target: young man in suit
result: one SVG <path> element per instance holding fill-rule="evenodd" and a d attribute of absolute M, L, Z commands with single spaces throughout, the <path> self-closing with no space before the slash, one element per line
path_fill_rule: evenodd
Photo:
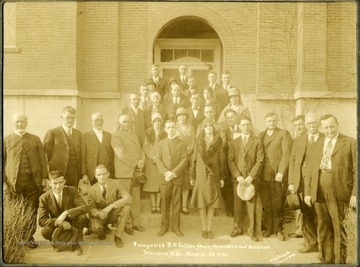
<path fill-rule="evenodd" d="M 17 197 L 23 197 L 31 204 L 32 212 L 32 225 L 29 237 L 24 237 L 28 239 L 28 246 L 36 249 L 37 245 L 34 241 L 33 236 L 36 230 L 36 224 L 37 210 L 39 203 L 39 197 L 46 185 L 47 171 L 46 160 L 43 146 L 38 136 L 26 132 L 26 128 L 28 124 L 28 120 L 25 114 L 21 113 L 17 113 L 12 115 L 12 123 L 14 127 L 14 132 L 4 138 L 3 156 L 4 172 L 3 185 L 4 193 Z"/>
<path fill-rule="evenodd" d="M 125 232 L 131 235 L 135 235 L 134 230 L 141 231 L 146 231 L 140 224 L 140 210 L 141 206 L 140 197 L 140 185 L 134 183 L 135 176 L 135 172 L 139 170 L 140 171 L 144 168 L 145 162 L 145 154 L 140 144 L 138 136 L 130 130 L 130 119 L 128 115 L 121 115 L 119 119 L 120 129 L 115 133 L 113 135 L 111 139 L 111 143 L 114 153 L 114 157 L 115 177 L 128 193 L 129 192 L 132 198 L 132 203 L 130 209 L 129 221 L 131 222 L 125 230 Z"/>
<path fill-rule="evenodd" d="M 49 171 L 56 170 L 60 171 L 65 174 L 66 185 L 78 187 L 78 185 L 81 173 L 81 132 L 74 128 L 73 129 L 76 117 L 76 111 L 73 107 L 67 106 L 62 111 L 62 125 L 56 128 L 49 130 L 45 135 L 43 143 L 49 166 Z"/>
<path fill-rule="evenodd" d="M 308 113 L 305 117 L 305 123 L 298 122 L 304 118 L 294 119 L 294 126 L 297 122 L 298 125 L 304 124 L 308 131 L 307 133 L 303 133 L 294 139 L 290 160 L 289 169 L 289 184 L 288 188 L 291 194 L 297 193 L 299 195 L 301 202 L 301 208 L 300 212 L 302 215 L 301 231 L 305 241 L 304 247 L 297 250 L 301 253 L 318 252 L 317 229 L 316 231 L 315 209 L 304 204 L 304 176 L 308 173 L 309 159 L 309 152 L 316 143 L 324 138 L 323 134 L 319 132 L 319 119 L 314 113 Z M 290 238 L 292 237 L 289 233 Z"/>
<path fill-rule="evenodd" d="M 285 237 L 282 231 L 283 230 L 284 208 L 285 194 L 287 190 L 287 182 L 288 169 L 292 145 L 292 139 L 290 134 L 287 130 L 278 128 L 277 126 L 278 120 L 278 114 L 271 112 L 265 115 L 265 118 L 267 129 L 259 134 L 259 137 L 264 147 L 265 156 L 263 169 L 260 182 L 260 191 L 264 212 L 263 225 L 265 229 L 263 233 L 263 237 L 269 237 L 274 232 L 280 241 L 284 241 Z"/>
<path fill-rule="evenodd" d="M 241 132 L 241 136 L 231 141 L 228 152 L 228 163 L 231 174 L 231 179 L 234 184 L 233 186 L 234 206 L 234 228 L 230 234 L 231 237 L 236 237 L 237 235 L 241 235 L 245 226 L 243 214 L 247 213 L 250 221 L 248 232 L 249 235 L 253 241 L 257 242 L 258 238 L 256 234 L 256 201 L 259 182 L 259 179 L 263 165 L 264 157 L 264 153 L 262 144 L 259 138 L 254 135 L 251 130 L 252 126 L 250 117 L 240 117 L 239 126 Z M 241 199 L 237 194 L 237 188 L 238 182 L 246 186 L 252 184 L 255 186 L 255 194 L 251 200 L 245 201 Z"/>
<path fill-rule="evenodd" d="M 120 127 L 119 120 L 122 115 L 126 115 L 129 117 L 130 121 L 130 130 L 138 136 L 141 144 L 143 143 L 145 136 L 144 134 L 145 130 L 145 118 L 144 111 L 139 107 L 140 103 L 140 95 L 136 92 L 131 92 L 129 98 L 129 105 L 125 107 L 119 112 L 117 124 L 117 131 Z"/>
<path fill-rule="evenodd" d="M 176 136 L 176 122 L 172 120 L 167 120 L 164 125 L 164 129 L 167 134 L 167 137 L 159 142 L 155 160 L 161 174 L 160 183 L 160 189 L 162 201 L 162 213 L 161 228 L 157 236 L 163 236 L 168 231 L 170 222 L 170 210 L 172 214 L 171 218 L 172 222 L 172 231 L 178 236 L 182 238 L 183 234 L 180 229 L 180 221 L 181 201 L 182 187 L 184 180 L 184 171 L 188 164 L 187 149 L 187 144 Z"/>
<path fill-rule="evenodd" d="M 52 241 L 52 237 L 53 233 L 57 227 L 61 227 L 64 229 L 71 229 L 72 226 L 78 230 L 77 242 L 73 247 L 77 255 L 81 255 L 83 251 L 79 243 L 83 242 L 83 228 L 87 225 L 89 221 L 86 215 L 89 211 L 89 207 L 87 206 L 75 187 L 65 185 L 66 182 L 63 173 L 59 171 L 51 171 L 49 174 L 50 185 L 51 189 L 49 190 L 40 197 L 40 202 L 38 211 L 39 217 L 39 226 L 42 227 L 41 234 L 47 240 Z"/>
<path fill-rule="evenodd" d="M 96 112 L 91 115 L 93 128 L 92 130 L 82 135 L 82 145 L 81 154 L 82 158 L 81 163 L 81 172 L 83 181 L 92 185 L 98 181 L 94 177 L 94 170 L 96 166 L 100 164 L 104 164 L 107 168 L 110 174 L 110 177 L 114 178 L 114 162 L 113 164 L 114 158 L 113 150 L 111 146 L 111 134 L 107 132 L 102 129 L 104 122 L 103 116 L 100 112 Z"/>
<path fill-rule="evenodd" d="M 96 220 L 99 227 L 98 229 L 92 229 L 94 233 L 98 233 L 98 238 L 102 240 L 106 239 L 106 234 L 110 234 L 111 230 L 107 226 L 108 223 L 117 224 L 117 229 L 114 238 L 115 245 L 120 248 L 123 247 L 123 243 L 122 238 L 125 227 L 130 211 L 131 197 L 127 191 L 114 179 L 109 179 L 109 173 L 107 167 L 101 164 L 95 168 L 95 177 L 98 182 L 91 187 L 88 193 L 90 212 L 90 225 L 93 225 L 91 221 Z"/>
<path fill-rule="evenodd" d="M 230 89 L 235 87 L 231 85 L 231 73 L 228 71 L 224 71 L 222 74 L 221 79 L 222 83 L 221 88 L 222 89 L 224 93 L 222 97 L 226 96 L 227 97 L 222 100 L 225 101 L 226 105 L 229 104 L 228 93 Z"/>
<path fill-rule="evenodd" d="M 309 155 L 309 164 L 308 173 L 305 177 L 305 203 L 310 206 L 315 205 L 318 223 L 318 234 L 319 242 L 323 257 L 320 263 L 330 264 L 332 263 L 341 264 L 346 264 L 346 234 L 343 222 L 345 215 L 345 211 L 348 205 L 353 208 L 356 208 L 356 183 L 357 179 L 356 172 L 356 143 L 355 139 L 344 135 L 339 132 L 339 124 L 336 117 L 330 114 L 326 114 L 320 117 L 320 126 L 326 138 L 321 138 L 311 149 Z"/>

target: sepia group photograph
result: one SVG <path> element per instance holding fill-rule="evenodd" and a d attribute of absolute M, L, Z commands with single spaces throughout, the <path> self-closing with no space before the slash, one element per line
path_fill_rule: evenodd
<path fill-rule="evenodd" d="M 277 265 L 340 264 L 356 266 L 358 262 L 357 166 L 358 106 L 358 5 L 355 0 L 341 1 L 119 1 L 38 1 L 2 0 L 2 141 L 1 242 L 2 265 L 82 266 L 213 265 Z"/>

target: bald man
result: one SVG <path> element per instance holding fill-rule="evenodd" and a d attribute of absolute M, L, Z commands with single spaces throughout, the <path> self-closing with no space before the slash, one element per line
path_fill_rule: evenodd
<path fill-rule="evenodd" d="M 90 182 L 93 186 L 97 181 L 94 176 L 95 167 L 101 164 L 106 166 L 112 179 L 114 176 L 114 161 L 113 150 L 111 144 L 111 134 L 103 130 L 104 119 L 102 114 L 99 112 L 95 112 L 97 113 L 93 113 L 91 117 L 93 128 L 92 130 L 82 135 L 82 149 L 81 154 L 82 158 L 81 163 L 81 168 L 82 178 L 84 182 Z"/>
<path fill-rule="evenodd" d="M 4 140 L 3 156 L 5 173 L 4 172 L 3 185 L 4 193 L 17 197 L 24 197 L 31 205 L 33 214 L 32 218 L 33 222 L 30 232 L 30 237 L 27 244 L 30 248 L 34 248 L 38 247 L 34 240 L 33 236 L 36 230 L 36 225 L 37 209 L 39 205 L 39 197 L 46 185 L 47 171 L 46 161 L 44 149 L 39 137 L 25 131 L 28 124 L 28 120 L 26 115 L 21 113 L 17 113 L 12 116 L 12 123 L 14 127 L 14 132 L 5 137 Z"/>
<path fill-rule="evenodd" d="M 119 118 L 119 130 L 115 133 L 113 135 L 111 139 L 111 144 L 114 151 L 114 157 L 115 177 L 119 182 L 132 197 L 132 203 L 130 209 L 130 223 L 127 223 L 127 226 L 124 231 L 132 236 L 134 234 L 134 230 L 142 231 L 146 230 L 140 225 L 140 185 L 135 182 L 135 172 L 143 170 L 145 163 L 145 154 L 140 144 L 138 136 L 132 131 L 130 126 L 131 122 L 129 115 L 121 115 Z"/>

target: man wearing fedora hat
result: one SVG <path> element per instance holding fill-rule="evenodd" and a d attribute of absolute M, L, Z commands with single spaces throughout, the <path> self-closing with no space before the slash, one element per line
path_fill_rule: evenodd
<path fill-rule="evenodd" d="M 256 235 L 256 199 L 261 171 L 263 166 L 264 156 L 264 152 L 262 144 L 259 138 L 254 135 L 251 130 L 252 126 L 250 118 L 244 116 L 240 117 L 239 126 L 241 132 L 241 136 L 231 141 L 228 151 L 228 163 L 234 185 L 233 187 L 234 201 L 234 228 L 230 234 L 231 237 L 235 237 L 242 234 L 244 226 L 244 219 L 242 216 L 246 210 L 249 217 L 250 226 L 248 230 L 249 235 L 253 241 L 258 241 L 258 237 Z M 237 190 L 238 185 L 245 187 L 245 195 L 241 199 L 238 195 Z M 255 195 L 251 198 L 246 196 L 250 192 L 246 192 L 250 185 L 253 185 L 255 189 Z"/>
<path fill-rule="evenodd" d="M 77 255 L 82 255 L 82 249 L 79 243 L 83 241 L 83 229 L 88 223 L 88 219 L 86 215 L 89 211 L 89 208 L 79 194 L 77 188 L 65 185 L 66 182 L 63 173 L 59 171 L 51 171 L 49 174 L 50 185 L 51 189 L 49 190 L 40 197 L 40 202 L 38 210 L 39 218 L 39 226 L 43 227 L 40 234 L 46 239 L 53 242 L 60 242 L 64 240 L 53 240 L 55 230 L 60 227 L 63 230 L 70 230 L 74 228 L 77 230 L 77 236 L 76 241 L 72 245 Z M 73 234 L 75 234 L 76 230 L 72 230 Z M 55 232 L 58 233 L 59 229 Z M 56 243 L 54 247 L 56 248 Z"/>
<path fill-rule="evenodd" d="M 309 152 L 316 142 L 323 138 L 323 134 L 319 132 L 319 124 L 318 117 L 312 113 L 308 113 L 305 117 L 305 126 L 309 132 L 300 135 L 294 139 L 290 160 L 289 169 L 289 184 L 288 188 L 291 194 L 298 194 L 301 202 L 302 224 L 302 229 L 301 227 L 302 234 L 305 240 L 305 246 L 299 249 L 299 253 L 318 252 L 318 247 L 315 215 L 315 209 L 306 205 L 303 201 L 304 199 L 304 178 L 308 170 L 308 162 Z M 300 119 L 294 121 L 294 123 Z M 289 233 L 290 238 L 292 237 Z"/>
<path fill-rule="evenodd" d="M 117 247 L 123 247 L 123 243 L 122 238 L 125 227 L 130 211 L 131 197 L 128 192 L 124 189 L 120 183 L 113 179 L 109 179 L 109 171 L 105 165 L 98 165 L 95 169 L 95 177 L 98 182 L 91 187 L 88 194 L 90 210 L 90 225 L 93 225 L 92 221 L 97 221 L 97 229 L 92 229 L 94 233 L 98 233 L 99 240 L 103 240 L 106 238 L 106 234 L 111 232 L 107 225 L 107 224 L 112 223 L 117 224 L 116 234 L 114 236 L 114 241 Z"/>

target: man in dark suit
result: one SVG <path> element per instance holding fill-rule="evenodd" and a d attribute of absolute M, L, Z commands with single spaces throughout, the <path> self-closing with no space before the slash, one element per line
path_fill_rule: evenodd
<path fill-rule="evenodd" d="M 197 127 L 205 118 L 204 115 L 204 108 L 201 104 L 200 94 L 198 91 L 194 91 L 191 96 L 190 98 L 191 106 L 186 109 L 187 110 L 187 114 L 189 114 L 189 123 L 194 127 L 195 133 L 197 129 Z"/>
<path fill-rule="evenodd" d="M 164 102 L 165 106 L 166 104 L 167 114 L 167 118 L 170 118 L 176 114 L 176 110 L 180 107 L 186 108 L 191 105 L 190 104 L 190 103 L 186 97 L 181 92 L 181 87 L 177 84 L 175 84 L 171 86 L 171 97 L 168 98 L 167 102 Z"/>
<path fill-rule="evenodd" d="M 191 95 L 196 92 L 200 92 L 198 93 L 201 94 L 200 101 L 202 106 L 204 103 L 204 102 L 202 98 L 202 92 L 200 91 L 199 90 L 196 84 L 196 81 L 194 77 L 190 76 L 189 78 L 188 76 L 188 84 L 187 89 L 183 91 L 184 96 L 190 101 Z"/>
<path fill-rule="evenodd" d="M 61 171 L 65 176 L 66 184 L 77 187 L 81 173 L 81 132 L 74 128 L 73 129 L 76 117 L 76 111 L 73 107 L 67 106 L 62 111 L 62 125 L 56 128 L 49 130 L 45 135 L 43 143 L 49 166 L 49 171 L 56 170 Z"/>
<path fill-rule="evenodd" d="M 183 91 L 187 90 L 189 86 L 188 84 L 187 69 L 186 65 L 180 65 L 178 69 L 179 73 L 179 82 L 182 89 L 182 91 Z"/>
<path fill-rule="evenodd" d="M 79 243 L 83 242 L 83 229 L 89 222 L 86 215 L 89 211 L 89 207 L 87 206 L 75 187 L 65 185 L 66 182 L 63 173 L 59 171 L 51 171 L 49 174 L 50 185 L 51 189 L 49 190 L 40 197 L 40 202 L 38 211 L 39 217 L 39 226 L 43 227 L 40 234 L 47 240 L 52 241 L 52 237 L 53 233 L 57 227 L 61 227 L 64 229 L 71 229 L 72 226 L 78 229 L 77 243 L 73 247 L 77 255 L 81 255 L 83 251 Z"/>
<path fill-rule="evenodd" d="M 210 88 L 212 90 L 213 94 L 213 101 L 217 102 L 220 106 L 220 110 L 224 110 L 222 109 L 227 105 L 228 99 L 227 95 L 221 87 L 217 82 L 217 75 L 215 71 L 214 70 L 210 70 L 208 74 L 208 78 L 209 84 L 205 87 L 206 89 Z"/>
<path fill-rule="evenodd" d="M 180 229 L 180 220 L 181 202 L 182 186 L 184 182 L 184 171 L 188 164 L 187 151 L 187 144 L 176 136 L 176 122 L 172 120 L 165 121 L 164 129 L 168 136 L 166 139 L 161 140 L 158 144 L 158 148 L 155 159 L 161 175 L 160 182 L 160 189 L 162 201 L 161 207 L 162 211 L 161 229 L 157 235 L 162 236 L 168 231 L 170 218 L 170 207 L 172 207 L 172 231 L 178 236 L 182 238 L 183 234 Z"/>
<path fill-rule="evenodd" d="M 139 104 L 140 106 L 140 95 L 136 92 L 131 92 L 129 98 L 129 105 L 123 108 L 122 109 L 119 113 L 117 123 L 117 130 L 120 128 L 119 119 L 122 115 L 127 115 L 130 119 L 130 130 L 138 136 L 140 140 L 140 142 L 142 145 L 145 137 L 144 133 L 145 131 L 145 118 L 144 111 L 140 109 Z"/>
<path fill-rule="evenodd" d="M 323 139 L 324 135 L 319 132 L 319 121 L 316 115 L 312 113 L 308 113 L 305 118 L 305 125 L 308 131 L 298 136 L 294 141 L 291 154 L 289 168 L 289 183 L 288 190 L 293 194 L 297 193 L 299 195 L 301 202 L 302 224 L 302 234 L 305 240 L 304 247 L 299 249 L 299 253 L 318 252 L 318 246 L 315 216 L 315 209 L 306 205 L 303 201 L 304 199 L 304 178 L 308 171 L 307 169 L 309 165 L 309 154 L 311 149 L 318 141 Z"/>
<path fill-rule="evenodd" d="M 265 156 L 263 171 L 261 176 L 260 185 L 260 191 L 264 212 L 263 225 L 265 229 L 263 233 L 263 237 L 269 237 L 274 232 L 280 241 L 284 241 L 285 239 L 283 232 L 284 204 L 285 198 L 285 194 L 287 190 L 287 182 L 288 169 L 292 145 L 292 139 L 290 133 L 286 130 L 277 127 L 278 117 L 276 113 L 271 112 L 265 115 L 265 118 L 267 129 L 259 134 L 259 137 L 263 144 Z"/>
<path fill-rule="evenodd" d="M 162 77 L 160 77 L 160 66 L 156 64 L 153 64 L 151 67 L 151 71 L 152 79 L 155 85 L 155 91 L 159 93 L 163 99 L 164 96 L 166 92 L 165 86 L 166 88 L 166 84 Z"/>
<path fill-rule="evenodd" d="M 129 220 L 130 222 L 125 230 L 125 232 L 131 235 L 135 234 L 134 230 L 141 231 L 146 231 L 140 224 L 140 211 L 141 207 L 140 196 L 140 185 L 135 183 L 135 175 L 136 171 L 142 171 L 145 164 L 145 154 L 141 147 L 138 136 L 130 130 L 130 119 L 128 115 L 121 115 L 119 119 L 120 129 L 115 133 L 113 135 L 111 139 L 111 143 L 114 153 L 114 159 L 115 177 L 128 193 L 129 192 L 132 198 L 132 203 L 131 203 Z"/>
<path fill-rule="evenodd" d="M 352 138 L 339 133 L 339 125 L 336 117 L 330 114 L 326 114 L 320 117 L 320 126 L 326 137 L 320 139 L 311 149 L 309 155 L 309 171 L 305 178 L 305 203 L 310 206 L 314 203 L 318 221 L 318 235 L 320 247 L 323 255 L 320 263 L 331 264 L 329 263 L 346 264 L 346 234 L 343 223 L 345 210 L 348 205 L 354 209 L 356 206 L 356 182 L 357 178 L 356 173 L 356 141 Z"/>
<path fill-rule="evenodd" d="M 302 230 L 303 226 L 303 215 L 300 209 L 298 209 L 294 211 L 294 213 L 296 228 L 294 233 L 289 233 L 288 236 L 292 238 L 302 238 L 303 236 Z M 298 137 L 303 134 L 306 133 L 305 120 L 305 119 L 304 115 L 296 115 L 292 120 L 295 132 L 295 138 Z M 290 175 L 291 174 L 289 171 L 289 179 L 291 178 Z M 293 147 L 294 149 L 294 144 Z"/>
<path fill-rule="evenodd" d="M 239 127 L 239 123 L 236 112 L 232 109 L 228 109 L 224 111 L 224 116 L 226 120 L 222 124 L 222 128 L 224 132 L 225 140 L 224 147 L 226 158 L 228 154 L 227 153 L 230 143 L 235 139 L 241 136 L 241 132 Z M 223 195 L 227 216 L 230 217 L 234 216 L 234 206 L 233 183 L 233 178 L 229 169 L 226 168 L 227 177 L 224 181 L 224 186 L 221 190 Z M 240 228 L 239 231 L 243 231 Z"/>
<path fill-rule="evenodd" d="M 102 130 L 104 122 L 103 115 L 98 112 L 92 114 L 91 119 L 92 117 L 93 130 L 83 134 L 82 137 L 82 145 L 81 154 L 82 158 L 81 163 L 81 169 L 82 179 L 86 182 L 90 182 L 92 186 L 98 181 L 94 177 L 94 171 L 96 166 L 102 164 L 106 166 L 110 173 L 110 177 L 114 178 L 114 163 L 113 165 L 114 157 L 113 150 L 111 146 L 111 134 L 107 132 Z"/>
<path fill-rule="evenodd" d="M 221 79 L 222 83 L 221 85 L 221 89 L 222 89 L 224 93 L 222 97 L 226 96 L 223 101 L 225 101 L 226 105 L 230 104 L 229 103 L 228 93 L 230 89 L 235 87 L 231 85 L 231 73 L 228 71 L 224 71 L 222 74 Z"/>
<path fill-rule="evenodd" d="M 106 234 L 112 232 L 107 226 L 107 224 L 117 224 L 117 229 L 114 238 L 115 245 L 120 248 L 123 247 L 123 243 L 122 238 L 124 230 L 130 211 L 131 197 L 127 191 L 114 179 L 109 179 L 109 173 L 105 165 L 98 165 L 95 169 L 95 177 L 98 182 L 91 187 L 88 194 L 90 210 L 90 221 L 96 220 L 99 227 L 98 229 L 91 229 L 96 233 L 97 233 L 100 240 L 106 239 Z M 91 221 L 89 225 L 93 225 Z"/>
<path fill-rule="evenodd" d="M 38 136 L 26 132 L 26 129 L 28 122 L 26 115 L 22 113 L 17 113 L 12 116 L 12 123 L 14 126 L 14 132 L 4 138 L 3 156 L 4 172 L 3 185 L 4 193 L 16 197 L 24 197 L 30 204 L 33 212 L 32 219 L 32 225 L 28 242 L 28 246 L 36 249 L 37 245 L 34 241 L 33 236 L 36 230 L 36 224 L 37 210 L 39 203 L 39 197 L 46 185 L 47 171 L 46 160 L 43 146 Z"/>
<path fill-rule="evenodd" d="M 248 233 L 252 240 L 256 242 L 258 241 L 258 237 L 256 235 L 256 200 L 259 181 L 264 159 L 264 153 L 262 143 L 251 131 L 252 126 L 250 117 L 240 117 L 239 126 L 241 132 L 241 136 L 231 141 L 228 153 L 228 163 L 231 174 L 231 179 L 234 184 L 233 186 L 234 206 L 234 228 L 230 234 L 231 237 L 235 237 L 242 234 L 243 228 L 245 228 L 243 213 L 247 212 L 250 224 L 249 226 Z M 237 188 L 238 182 L 246 186 L 252 184 L 255 186 L 255 194 L 251 200 L 245 201 L 241 199 L 237 194 Z"/>

